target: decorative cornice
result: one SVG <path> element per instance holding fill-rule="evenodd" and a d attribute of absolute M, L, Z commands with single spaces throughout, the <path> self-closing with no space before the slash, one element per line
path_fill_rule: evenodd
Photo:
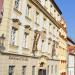
<path fill-rule="evenodd" d="M 60 33 L 59 32 L 59 36 L 64 40 L 67 41 L 67 37 L 66 39 L 65 36 Z"/>
<path fill-rule="evenodd" d="M 50 13 L 42 6 L 38 0 L 28 0 L 31 2 L 41 11 L 45 14 L 45 17 L 46 15 L 49 19 L 50 20 L 59 28 L 61 28 L 66 32 L 65 28 L 58 22 L 54 19 Z"/>

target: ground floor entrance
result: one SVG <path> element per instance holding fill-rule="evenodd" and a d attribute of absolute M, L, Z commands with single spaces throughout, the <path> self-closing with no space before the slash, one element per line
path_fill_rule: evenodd
<path fill-rule="evenodd" d="M 38 74 L 39 75 L 46 75 L 46 69 L 39 69 Z"/>

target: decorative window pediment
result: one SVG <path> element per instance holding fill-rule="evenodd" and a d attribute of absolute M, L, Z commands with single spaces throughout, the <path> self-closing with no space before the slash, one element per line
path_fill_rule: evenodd
<path fill-rule="evenodd" d="M 13 23 L 13 27 L 17 29 L 19 28 L 19 25 L 21 25 L 21 21 L 20 23 L 19 19 L 12 19 Z"/>
<path fill-rule="evenodd" d="M 31 29 L 30 25 L 25 25 L 25 34 L 28 35 L 30 33 Z"/>

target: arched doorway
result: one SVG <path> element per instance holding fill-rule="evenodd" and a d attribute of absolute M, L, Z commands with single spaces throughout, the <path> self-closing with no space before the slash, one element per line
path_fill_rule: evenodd
<path fill-rule="evenodd" d="M 46 75 L 46 69 L 39 69 L 38 74 L 39 75 Z"/>
<path fill-rule="evenodd" d="M 42 62 L 40 64 L 40 69 L 38 71 L 38 75 L 46 75 L 46 68 L 42 68 L 46 65 L 44 64 L 46 63 Z"/>
<path fill-rule="evenodd" d="M 47 75 L 47 71 L 48 63 L 48 59 L 47 61 L 48 57 L 43 55 L 40 57 L 39 64 L 38 75 Z"/>

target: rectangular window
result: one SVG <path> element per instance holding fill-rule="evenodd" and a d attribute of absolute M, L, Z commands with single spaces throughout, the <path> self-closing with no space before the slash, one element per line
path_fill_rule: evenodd
<path fill-rule="evenodd" d="M 47 71 L 47 75 L 49 75 L 49 66 L 48 64 Z"/>
<path fill-rule="evenodd" d="M 32 66 L 32 75 L 35 75 L 35 66 Z"/>
<path fill-rule="evenodd" d="M 26 66 L 22 66 L 22 75 L 26 75 Z"/>
<path fill-rule="evenodd" d="M 44 17 L 43 22 L 43 27 L 46 28 L 46 19 Z"/>
<path fill-rule="evenodd" d="M 53 74 L 53 65 L 51 65 L 51 74 Z"/>
<path fill-rule="evenodd" d="M 12 26 L 11 35 L 11 44 L 14 45 L 15 45 L 16 37 L 16 31 L 17 29 L 13 27 Z"/>
<path fill-rule="evenodd" d="M 27 5 L 26 12 L 26 16 L 30 18 L 30 14 L 31 12 L 30 11 L 31 7 L 28 3 Z"/>
<path fill-rule="evenodd" d="M 44 6 L 47 7 L 47 0 L 45 0 Z"/>
<path fill-rule="evenodd" d="M 0 23 L 2 23 L 3 11 L 3 6 L 4 0 L 0 0 Z"/>
<path fill-rule="evenodd" d="M 51 32 L 51 22 L 49 25 L 49 32 Z"/>
<path fill-rule="evenodd" d="M 28 38 L 27 37 L 28 35 L 25 31 L 24 36 L 23 47 L 26 48 L 27 48 L 27 40 Z"/>
<path fill-rule="evenodd" d="M 14 75 L 14 67 L 16 66 L 9 66 L 9 75 Z"/>
<path fill-rule="evenodd" d="M 15 0 L 15 8 L 18 9 L 19 5 L 19 1 L 21 0 Z"/>
<path fill-rule="evenodd" d="M 55 65 L 55 73 L 57 73 L 57 65 Z"/>
<path fill-rule="evenodd" d="M 36 10 L 36 23 L 39 24 L 39 14 Z"/>

